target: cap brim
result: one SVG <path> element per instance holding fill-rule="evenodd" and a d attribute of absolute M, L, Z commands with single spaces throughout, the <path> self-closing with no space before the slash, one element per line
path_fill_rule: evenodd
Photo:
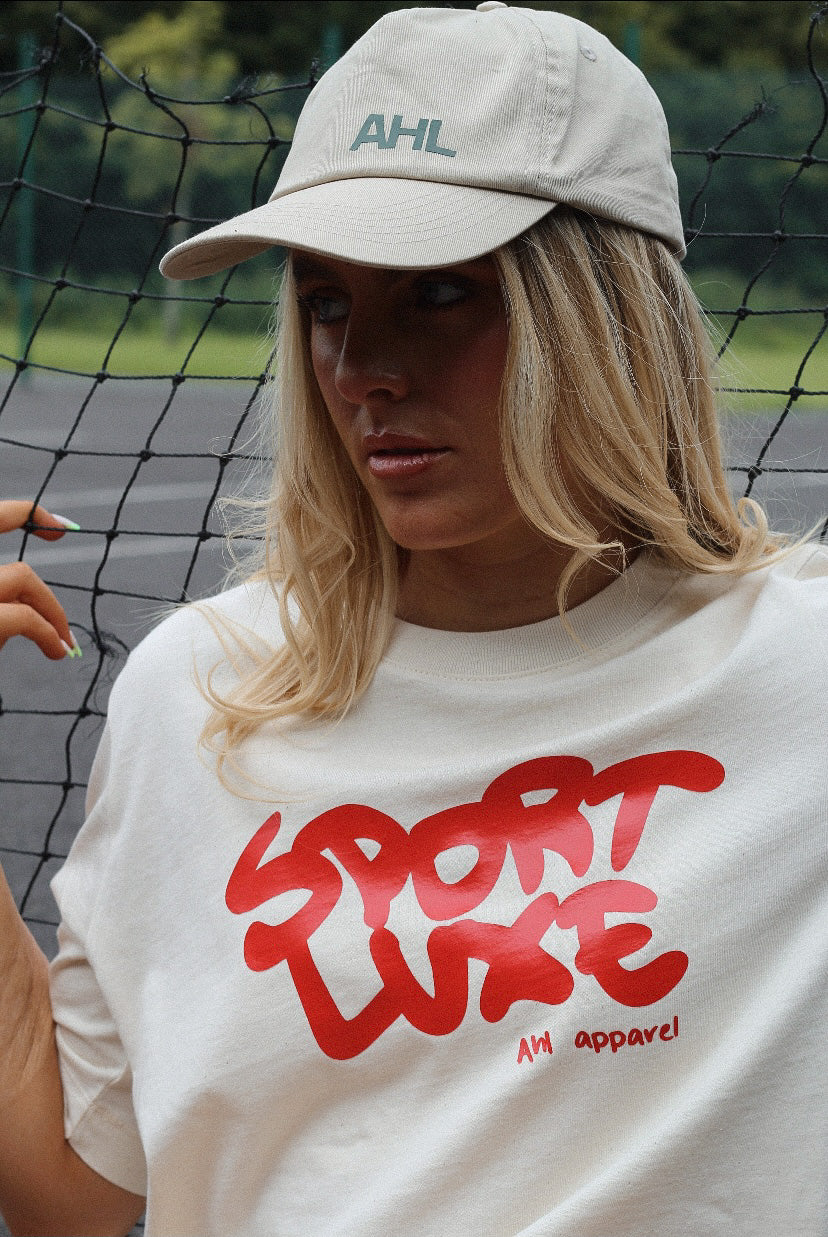
<path fill-rule="evenodd" d="M 160 263 L 161 272 L 170 279 L 188 280 L 222 271 L 274 246 L 305 249 L 364 265 L 394 268 L 424 268 L 446 266 L 478 258 L 515 238 L 556 206 L 547 199 L 438 182 L 384 177 L 364 177 L 331 181 L 295 191 L 209 229 L 173 248 Z"/>

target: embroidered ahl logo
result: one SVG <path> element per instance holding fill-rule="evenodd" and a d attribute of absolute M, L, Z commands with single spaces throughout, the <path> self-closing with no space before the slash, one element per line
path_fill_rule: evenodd
<path fill-rule="evenodd" d="M 403 127 L 403 119 L 401 115 L 394 115 L 388 127 L 384 114 L 370 114 L 366 118 L 349 150 L 353 151 L 365 144 L 375 144 L 380 149 L 395 149 L 400 136 L 413 138 L 412 150 L 423 151 L 453 158 L 458 153 L 454 150 L 440 147 L 438 141 L 442 121 L 438 119 L 420 118 L 414 128 Z"/>

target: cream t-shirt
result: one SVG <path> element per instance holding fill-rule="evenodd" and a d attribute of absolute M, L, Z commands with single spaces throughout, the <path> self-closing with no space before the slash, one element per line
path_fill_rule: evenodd
<path fill-rule="evenodd" d="M 149 1236 L 409 1237 L 723 1237 L 817 1237 L 828 1231 L 825 1096 L 828 946 L 826 884 L 828 637 L 828 554 L 811 546 L 780 565 L 739 579 L 679 576 L 642 554 L 621 578 L 569 615 L 580 644 L 555 619 L 500 633 L 447 633 L 400 623 L 369 692 L 338 725 L 267 725 L 244 748 L 245 771 L 271 792 L 244 799 L 225 790 L 195 743 L 208 709 L 194 682 L 222 657 L 214 631 L 196 607 L 177 612 L 140 644 L 117 682 L 89 793 L 89 817 L 53 886 L 64 920 L 52 980 L 70 1143 L 100 1174 L 147 1198 Z M 272 643 L 279 639 L 275 602 L 261 584 L 216 597 L 213 609 Z"/>

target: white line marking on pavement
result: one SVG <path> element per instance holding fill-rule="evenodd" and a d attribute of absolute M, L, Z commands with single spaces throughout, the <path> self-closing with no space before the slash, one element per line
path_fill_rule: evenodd
<path fill-rule="evenodd" d="M 179 538 L 143 537 L 128 541 L 114 541 L 108 561 L 160 555 L 183 554 L 192 555 L 196 539 L 191 535 L 184 534 Z M 97 537 L 92 545 L 55 546 L 48 549 L 26 548 L 25 561 L 33 568 L 39 571 L 46 568 L 99 562 L 103 556 L 103 546 Z M 221 537 L 217 537 L 204 545 L 222 545 Z M 4 558 L 0 565 L 18 560 Z"/>
<path fill-rule="evenodd" d="M 181 499 L 208 499 L 213 492 L 215 484 L 207 482 L 182 482 L 173 484 L 137 485 L 130 490 L 127 500 L 127 505 L 173 501 Z M 88 490 L 82 489 L 52 493 L 48 490 L 40 501 L 47 509 L 61 511 L 64 506 L 79 508 L 109 506 L 116 506 L 124 492 L 124 486 Z"/>

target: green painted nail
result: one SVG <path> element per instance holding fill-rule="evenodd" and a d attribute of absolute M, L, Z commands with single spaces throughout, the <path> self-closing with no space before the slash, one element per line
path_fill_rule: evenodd
<path fill-rule="evenodd" d="M 75 522 L 63 516 L 52 513 L 52 518 L 62 524 L 65 529 L 72 531 L 81 531 L 81 526 Z"/>

